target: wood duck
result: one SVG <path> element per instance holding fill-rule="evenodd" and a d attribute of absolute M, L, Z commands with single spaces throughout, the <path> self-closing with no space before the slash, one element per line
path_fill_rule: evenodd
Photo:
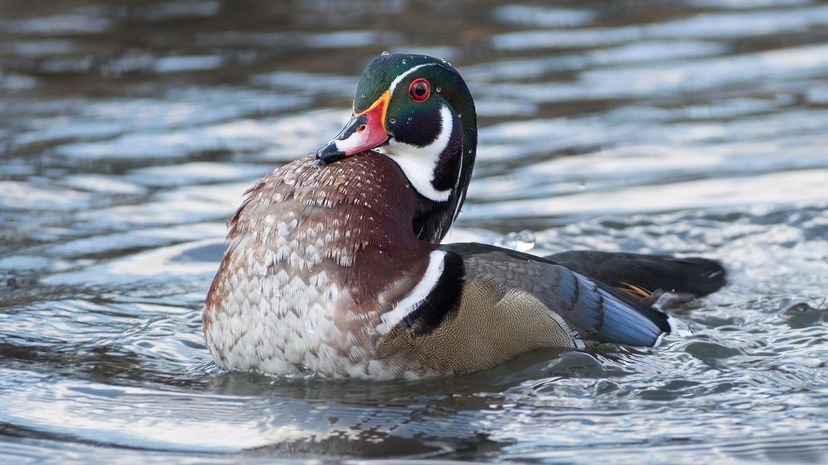
<path fill-rule="evenodd" d="M 377 379 L 470 373 L 496 366 L 524 352 L 539 348 L 586 349 L 600 342 L 653 347 L 671 328 L 668 315 L 652 306 L 656 290 L 691 296 L 703 296 L 724 286 L 725 270 L 716 262 L 707 259 L 581 251 L 541 257 L 480 243 L 440 244 L 463 204 L 474 164 L 477 139 L 476 115 L 472 97 L 461 75 L 447 62 L 424 55 L 382 54 L 368 64 L 358 84 L 351 118 L 339 134 L 317 152 L 292 162 L 265 176 L 246 192 L 244 202 L 229 221 L 228 247 L 206 299 L 203 323 L 207 345 L 218 365 L 226 369 L 289 376 L 355 377 Z"/>

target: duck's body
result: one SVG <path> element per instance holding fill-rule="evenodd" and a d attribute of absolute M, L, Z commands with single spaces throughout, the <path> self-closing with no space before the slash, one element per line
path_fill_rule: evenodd
<path fill-rule="evenodd" d="M 338 137 L 316 155 L 297 160 L 263 178 L 247 192 L 245 201 L 230 221 L 229 246 L 205 303 L 204 326 L 207 344 L 218 364 L 227 369 L 285 375 L 320 375 L 332 377 L 390 378 L 468 373 L 492 367 L 526 351 L 542 347 L 583 348 L 595 341 L 651 346 L 670 329 L 666 315 L 610 286 L 626 287 L 640 293 L 646 288 L 701 294 L 724 283 L 720 266 L 698 258 L 672 263 L 669 258 L 584 253 L 542 258 L 481 244 L 439 244 L 463 202 L 474 157 L 476 138 L 473 107 L 465 109 L 465 121 L 458 110 L 463 92 L 448 88 L 433 98 L 422 89 L 422 71 L 432 80 L 454 79 L 452 67 L 426 56 L 380 57 L 365 72 L 385 73 L 379 84 L 360 82 L 363 101 L 355 101 L 355 116 Z M 410 101 L 428 106 L 399 107 L 399 85 L 409 81 Z M 437 118 L 427 135 L 415 133 L 430 124 L 416 125 L 418 119 Z M 606 263 L 638 267 L 630 274 L 609 269 Z M 394 129 L 395 116 L 408 118 L 406 127 Z M 388 144 L 386 154 L 363 151 Z M 587 276 L 607 277 L 609 286 Z"/>
<path fill-rule="evenodd" d="M 360 156 L 320 168 L 310 156 L 296 161 L 265 177 L 247 192 L 247 198 L 230 222 L 229 247 L 207 299 L 204 324 L 208 344 L 221 367 L 284 374 L 317 373 L 333 376 L 389 377 L 393 371 L 377 354 L 378 331 L 366 330 L 368 322 L 376 322 L 384 310 L 396 305 L 422 279 L 435 246 L 418 240 L 411 228 L 414 194 L 395 164 L 385 156 Z"/>

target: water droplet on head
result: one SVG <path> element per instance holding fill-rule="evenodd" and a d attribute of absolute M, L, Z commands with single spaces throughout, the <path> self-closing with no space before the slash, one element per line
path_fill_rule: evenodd
<path fill-rule="evenodd" d="M 408 63 L 407 62 L 404 58 L 401 63 L 404 65 Z"/>
<path fill-rule="evenodd" d="M 386 50 L 381 53 L 381 56 L 386 56 L 390 55 L 390 52 Z"/>
<path fill-rule="evenodd" d="M 457 114 L 458 118 L 462 118 L 463 114 L 462 116 L 462 113 L 459 113 Z"/>
<path fill-rule="evenodd" d="M 441 87 L 437 87 L 436 86 L 435 91 L 439 93 L 442 90 Z"/>
<path fill-rule="evenodd" d="M 388 121 L 392 124 L 395 124 L 396 123 L 396 119 L 392 118 Z"/>

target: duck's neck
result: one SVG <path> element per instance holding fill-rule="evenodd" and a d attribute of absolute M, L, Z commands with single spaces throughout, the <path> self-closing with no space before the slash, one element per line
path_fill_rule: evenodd
<path fill-rule="evenodd" d="M 476 125 L 473 112 L 468 118 L 472 124 L 453 113 L 452 132 L 448 143 L 438 156 L 434 168 L 431 184 L 437 191 L 450 191 L 447 200 L 437 201 L 422 195 L 417 195 L 413 227 L 415 234 L 422 240 L 438 245 L 447 233 L 465 201 L 466 193 L 471 176 L 476 152 Z"/>

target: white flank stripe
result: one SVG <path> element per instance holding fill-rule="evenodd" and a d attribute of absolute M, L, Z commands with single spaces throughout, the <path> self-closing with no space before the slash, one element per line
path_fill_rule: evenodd
<path fill-rule="evenodd" d="M 379 334 L 386 334 L 408 315 L 417 309 L 418 305 L 425 300 L 428 295 L 436 286 L 443 273 L 444 267 L 445 252 L 436 250 L 429 255 L 429 264 L 421 280 L 406 297 L 401 300 L 397 304 L 391 311 L 384 313 L 381 317 L 382 322 L 377 327 Z"/>
<path fill-rule="evenodd" d="M 435 201 L 445 201 L 449 199 L 451 192 L 451 188 L 440 191 L 434 188 L 432 181 L 434 177 L 434 172 L 440 156 L 449 143 L 453 127 L 453 123 L 451 111 L 447 106 L 443 105 L 440 110 L 441 128 L 438 136 L 429 146 L 421 147 L 399 142 L 392 138 L 387 146 L 381 148 L 380 150 L 391 158 L 402 170 L 416 191 L 428 199 Z"/>

